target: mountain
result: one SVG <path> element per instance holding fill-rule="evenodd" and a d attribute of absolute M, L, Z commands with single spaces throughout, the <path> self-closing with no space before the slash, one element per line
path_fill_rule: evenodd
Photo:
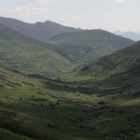
<path fill-rule="evenodd" d="M 9 68 L 21 71 L 26 73 L 42 73 L 46 75 L 56 75 L 59 73 L 63 72 L 67 72 L 76 67 L 74 65 L 78 66 L 76 65 L 78 64 L 70 63 L 72 62 L 68 59 L 65 58 L 60 54 L 64 51 L 60 49 L 59 50 L 51 45 L 47 43 L 39 41 L 32 39 L 5 26 L 1 24 L 0 25 L 0 65 L 5 66 Z"/>
<path fill-rule="evenodd" d="M 130 46 L 135 43 L 134 41 L 118 36 L 106 31 L 97 29 L 98 30 L 87 30 L 78 32 L 66 33 L 59 34 L 54 37 L 47 42 L 50 43 L 54 46 L 58 47 L 58 48 L 66 50 L 67 53 L 68 51 L 68 55 L 69 59 L 76 60 L 78 59 L 82 61 L 83 62 L 91 61 L 98 58 L 112 53 L 120 49 Z"/>
<path fill-rule="evenodd" d="M 139 41 L 140 39 L 140 34 L 132 32 L 131 31 L 127 32 L 116 31 L 115 33 L 114 31 L 114 34 L 119 35 L 123 37 L 128 38 L 135 41 Z"/>
<path fill-rule="evenodd" d="M 38 22 L 34 24 L 31 24 L 23 22 L 22 21 L 10 18 L 0 17 L 0 23 L 1 23 L 21 33 L 27 36 L 38 40 L 45 41 L 49 40 L 51 38 L 56 35 L 60 33 L 67 32 L 71 32 L 80 31 L 80 29 L 76 29 L 72 27 L 69 27 L 63 26 L 57 23 L 49 21 L 48 20 L 43 23 L 42 22 Z"/>
<path fill-rule="evenodd" d="M 93 61 L 89 63 L 83 65 L 72 71 L 74 72 L 70 74 L 73 75 L 74 79 L 87 80 L 91 80 L 101 84 L 101 83 L 105 86 L 110 85 L 108 86 L 118 87 L 134 85 L 140 83 L 140 72 L 139 74 L 140 68 L 140 42 L 137 43 L 124 49 L 118 51 L 110 55 L 108 55 Z"/>

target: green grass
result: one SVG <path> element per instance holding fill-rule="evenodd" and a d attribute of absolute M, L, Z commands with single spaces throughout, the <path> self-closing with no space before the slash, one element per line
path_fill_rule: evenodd
<path fill-rule="evenodd" d="M 66 36 L 61 35 L 57 37 L 56 35 L 56 43 L 52 41 L 55 41 L 55 38 L 51 41 L 48 42 L 50 43 L 38 41 L 30 38 L 7 27 L 1 24 L 0 25 L 0 65 L 4 66 L 11 69 L 17 70 L 24 73 L 32 74 L 36 73 L 46 75 L 46 76 L 57 77 L 63 73 L 66 73 L 71 71 L 85 62 L 96 59 L 97 58 L 111 53 L 115 51 L 133 44 L 134 42 L 128 39 L 126 39 L 122 38 L 101 30 L 85 31 L 78 32 L 72 33 L 66 33 Z M 54 44 L 59 44 L 58 46 Z M 59 43 L 57 43 L 58 40 Z"/>
<path fill-rule="evenodd" d="M 3 140 L 32 140 L 32 139 L 19 135 L 12 133 L 9 131 L 5 129 L 0 129 L 0 138 Z"/>
<path fill-rule="evenodd" d="M 127 48 L 120 50 L 116 52 L 111 55 L 105 56 L 95 60 L 89 63 L 83 65 L 75 69 L 70 73 L 62 75 L 62 79 L 73 81 L 85 81 L 84 83 L 92 84 L 109 88 L 121 88 L 130 87 L 139 83 L 139 74 L 140 66 L 139 62 L 140 58 L 139 54 L 140 52 L 140 42 L 137 43 Z"/>
<path fill-rule="evenodd" d="M 64 50 L 58 49 L 47 43 L 35 40 L 21 34 L 1 24 L 0 25 L 0 65 L 26 73 L 42 73 L 40 74 L 55 76 L 62 73 L 71 71 L 74 68 L 79 64 L 77 62 L 73 63 L 67 58 L 66 58 L 62 56 Z"/>
<path fill-rule="evenodd" d="M 139 124 L 140 118 L 133 119 L 134 114 L 139 113 L 140 101 L 139 94 L 123 96 L 122 94 L 128 90 L 118 93 L 113 94 L 108 89 L 108 94 L 102 97 L 98 97 L 98 93 L 102 92 L 104 89 L 100 87 L 96 87 L 92 88 L 92 90 L 95 88 L 96 93 L 92 92 L 92 94 L 85 94 L 85 89 L 78 89 L 80 82 L 74 83 L 76 82 L 59 82 L 55 80 L 47 80 L 32 78 L 19 74 L 4 68 L 0 67 L 0 75 L 5 77 L 5 79 L 1 79 L 1 85 L 4 87 L 0 87 L 0 100 L 2 100 L 0 103 L 0 110 L 3 114 L 4 111 L 9 112 L 14 112 L 17 114 L 15 117 L 9 118 L 8 116 L 4 118 L 5 130 L 0 124 L 0 134 L 4 140 L 9 138 L 14 139 L 29 140 L 31 137 L 23 133 L 23 128 L 27 131 L 29 127 L 32 131 L 34 130 L 38 135 L 45 131 L 45 134 L 54 140 L 53 135 L 58 139 L 64 139 L 72 140 L 76 139 L 85 140 L 93 140 L 91 139 L 100 140 L 104 140 L 110 138 L 120 137 L 124 140 L 124 137 L 134 138 L 139 137 L 139 130 L 140 126 Z M 84 118 L 86 121 L 79 123 L 85 126 L 95 126 L 98 131 L 93 133 L 88 130 L 79 128 L 74 125 L 74 123 L 67 119 L 67 117 L 71 117 L 73 119 L 80 117 Z M 31 101 L 27 100 L 33 95 L 37 98 L 43 98 L 49 101 Z M 54 106 L 54 110 L 50 106 L 50 102 L 56 103 L 58 99 L 62 99 L 67 97 L 67 100 L 60 100 L 60 105 Z M 109 109 L 100 109 L 101 105 L 97 103 L 100 101 L 105 101 L 105 106 L 109 106 Z M 15 86 L 15 87 L 2 83 L 5 81 L 10 84 L 16 81 L 22 86 Z M 45 125 L 49 122 L 58 125 L 58 128 L 50 128 Z M 16 122 L 23 122 L 24 127 L 18 127 Z M 89 110 L 89 113 L 82 112 L 83 108 Z M 42 93 L 46 93 L 46 95 L 38 94 L 38 90 Z M 114 107 L 115 112 L 111 112 L 111 107 Z M 22 82 L 25 81 L 33 84 L 26 84 Z M 121 110 L 126 110 L 120 114 L 118 111 Z M 82 106 L 77 106 L 76 103 L 84 105 Z M 18 100 L 20 96 L 23 100 Z M 11 129 L 9 124 L 13 124 Z M 128 116 L 132 119 L 127 120 Z M 68 102 L 68 100 L 72 100 L 72 102 Z M 90 117 L 90 113 L 94 116 Z M 34 84 L 34 87 L 30 86 Z M 87 92 L 90 89 L 86 89 Z M 92 106 L 95 109 L 91 109 Z M 17 125 L 16 129 L 12 129 L 16 127 Z M 0 119 L 0 121 L 4 119 Z M 43 104 L 43 106 L 40 105 Z"/>

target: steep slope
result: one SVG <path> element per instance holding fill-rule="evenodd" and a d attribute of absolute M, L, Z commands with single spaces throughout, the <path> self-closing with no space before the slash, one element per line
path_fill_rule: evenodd
<path fill-rule="evenodd" d="M 56 35 L 60 33 L 67 32 L 71 32 L 80 31 L 80 29 L 77 29 L 70 27 L 63 26 L 54 22 L 48 21 L 44 22 L 46 23 L 36 22 L 38 23 L 32 24 L 27 23 L 14 19 L 10 18 L 0 17 L 0 23 L 1 23 L 21 33 L 27 36 L 38 40 L 45 41 L 49 40 L 51 38 Z"/>
<path fill-rule="evenodd" d="M 63 57 L 56 52 L 58 50 L 56 49 L 51 45 L 47 43 L 39 41 L 37 41 L 19 33 L 1 24 L 0 25 L 0 65 L 2 65 L 12 69 L 19 70 L 23 72 L 34 73 L 42 73 L 46 75 L 52 75 L 57 74 L 62 72 L 66 72 L 70 70 L 75 67 L 74 64 L 71 63 L 71 61 Z M 60 52 L 62 51 L 60 50 L 59 50 Z"/>
<path fill-rule="evenodd" d="M 129 46 L 135 43 L 133 42 L 135 41 L 121 37 L 115 35 L 106 31 L 102 30 L 85 30 L 87 31 L 83 31 L 71 33 L 64 33 L 57 35 L 54 37 L 49 41 L 48 42 L 58 47 L 58 48 L 62 48 L 69 52 L 69 58 L 70 58 L 74 60 L 78 57 L 82 59 L 83 63 L 84 62 L 90 61 L 95 59 L 112 53 L 118 50 Z"/>
<path fill-rule="evenodd" d="M 140 72 L 139 74 L 140 68 L 140 42 L 137 43 L 124 49 L 120 50 L 116 52 L 111 55 L 105 56 L 103 57 L 86 64 L 78 68 L 73 71 L 74 77 L 81 78 L 80 80 L 85 80 L 101 81 L 99 82 L 103 81 L 106 86 L 108 80 L 109 84 L 113 84 L 114 79 L 115 81 L 114 85 L 117 86 L 119 85 L 120 86 L 136 84 L 140 82 L 139 78 L 140 76 Z"/>
<path fill-rule="evenodd" d="M 135 41 L 139 41 L 140 39 L 140 34 L 129 31 L 130 32 L 123 32 L 117 31 L 115 32 L 114 33 L 114 34 L 119 35 L 123 37 L 128 38 Z"/>

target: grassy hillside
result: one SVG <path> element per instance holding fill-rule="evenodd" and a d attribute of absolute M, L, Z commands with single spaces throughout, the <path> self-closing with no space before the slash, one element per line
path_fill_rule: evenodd
<path fill-rule="evenodd" d="M 140 76 L 139 72 L 140 70 L 140 42 L 137 43 L 124 49 L 120 50 L 116 52 L 111 55 L 105 56 L 79 67 L 76 69 L 72 71 L 74 72 L 70 74 L 69 73 L 70 78 L 72 74 L 74 79 L 85 80 L 90 80 L 95 81 L 100 83 L 102 82 L 104 86 L 111 85 L 111 84 L 115 86 L 129 86 L 129 84 L 135 84 L 140 82 L 139 78 Z"/>
<path fill-rule="evenodd" d="M 43 22 L 45 23 L 38 22 L 34 24 L 31 24 L 27 23 L 14 19 L 10 18 L 0 17 L 0 23 L 1 23 L 21 33 L 29 37 L 33 38 L 37 40 L 46 41 L 53 37 L 54 36 L 60 33 L 67 32 L 72 32 L 79 31 L 79 29 L 77 29 L 70 27 L 63 26 L 57 23 L 49 21 Z"/>
<path fill-rule="evenodd" d="M 25 100 L 25 97 L 28 98 L 28 94 L 30 95 L 34 93 L 36 93 L 37 88 L 42 84 L 38 84 L 38 80 L 34 81 L 36 80 L 29 78 L 26 76 L 10 70 L 0 66 L 0 137 L 4 140 L 33 140 L 37 139 L 44 140 L 65 140 L 63 137 L 52 135 L 52 133 L 42 129 L 37 128 L 37 126 L 31 125 L 31 121 L 33 125 L 34 123 L 34 118 L 37 122 L 37 115 L 35 118 L 34 114 L 32 114 L 32 118 L 29 114 L 32 112 L 32 104 L 23 102 L 23 104 L 17 101 L 20 101 Z M 35 111 L 40 108 L 34 106 Z M 30 105 L 30 109 L 28 108 Z M 30 113 L 28 111 L 30 110 Z"/>
<path fill-rule="evenodd" d="M 99 92 L 105 91 L 105 89 L 99 87 L 89 88 L 84 86 L 80 86 L 78 82 L 66 82 L 58 80 L 53 80 L 45 78 L 39 79 L 31 77 L 26 76 L 4 68 L 0 66 L 0 75 L 4 78 L 0 78 L 0 135 L 3 140 L 33 140 L 37 139 L 44 140 L 65 140 L 63 139 L 71 140 L 75 139 L 86 140 L 106 140 L 111 139 L 132 140 L 138 140 L 140 137 L 140 126 L 138 122 L 140 121 L 139 109 L 140 105 L 139 91 L 135 92 L 135 94 L 124 94 L 125 91 L 121 92 L 114 93 L 110 90 L 107 91 L 108 95 L 99 96 Z M 139 90 L 139 86 L 135 89 Z"/>
<path fill-rule="evenodd" d="M 67 72 L 71 70 L 77 66 L 77 64 L 75 63 L 70 63 L 72 62 L 68 59 L 63 57 L 61 54 L 63 54 L 63 50 L 59 50 L 51 45 L 47 43 L 39 41 L 37 41 L 21 34 L 1 24 L 0 25 L 0 64 L 7 67 L 12 69 L 19 70 L 26 73 L 26 72 L 31 73 L 42 73 L 46 75 L 56 75 L 61 73 L 62 72 Z"/>
<path fill-rule="evenodd" d="M 57 35 L 54 37 L 49 41 L 48 42 L 58 47 L 58 48 L 62 48 L 68 51 L 69 52 L 68 57 L 74 60 L 77 59 L 81 59 L 81 61 L 85 62 L 90 61 L 95 59 L 112 53 L 120 49 L 130 46 L 135 43 L 132 40 L 117 36 L 113 34 L 103 30 L 85 30 L 87 31 L 83 31 L 71 33 L 64 33 Z"/>
<path fill-rule="evenodd" d="M 92 60 L 103 55 L 110 53 L 116 50 L 116 48 L 119 49 L 123 46 L 129 45 L 129 44 L 133 43 L 133 41 L 126 39 L 120 37 L 120 38 L 107 32 L 98 30 L 92 31 L 83 31 L 75 33 L 76 34 L 80 34 L 79 38 L 75 35 L 75 40 L 77 38 L 76 42 L 74 42 L 77 46 L 73 48 L 73 46 L 68 48 L 60 45 L 61 47 L 52 45 L 54 43 L 50 42 L 48 42 L 52 44 L 50 44 L 32 39 L 7 27 L 1 24 L 0 25 L 0 64 L 9 68 L 13 69 L 18 70 L 25 73 L 41 73 L 45 75 L 54 76 L 56 76 L 62 73 L 69 72 L 76 67 L 92 59 Z M 115 42 L 114 43 L 114 48 L 111 46 L 105 46 L 109 43 L 111 45 L 113 41 L 117 41 Z M 88 41 L 91 45 L 92 44 L 94 43 L 97 45 L 88 47 L 87 46 Z M 80 41 L 80 38 L 82 32 L 84 34 L 82 38 L 81 39 L 85 38 L 85 40 Z M 101 41 L 101 36 L 105 38 Z M 96 44 L 95 42 L 96 38 L 97 39 L 97 43 Z M 91 43 L 91 40 L 95 41 Z M 82 44 L 85 45 L 83 48 Z M 106 49 L 109 47 L 109 50 Z M 54 25 L 55 27 L 55 24 L 51 24 Z M 78 44 L 76 43 L 81 42 Z M 112 37 L 113 35 L 114 39 Z M 99 34 L 100 36 L 97 35 Z M 94 48 L 97 47 L 96 49 Z M 94 54 L 96 53 L 97 55 Z"/>

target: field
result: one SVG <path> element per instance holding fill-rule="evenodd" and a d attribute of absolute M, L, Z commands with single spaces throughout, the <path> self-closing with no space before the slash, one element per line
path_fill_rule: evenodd
<path fill-rule="evenodd" d="M 1 77 L 0 84 L 1 85 L 0 90 L 0 117 L 2 118 L 4 115 L 8 119 L 0 119 L 0 136 L 5 138 L 3 140 L 8 139 L 8 135 L 12 139 L 21 139 L 25 140 L 34 139 L 45 139 L 38 134 L 42 134 L 47 139 L 63 139 L 72 140 L 76 139 L 85 140 L 100 140 L 119 138 L 123 140 L 135 139 L 140 136 L 139 132 L 140 124 L 138 123 L 140 120 L 139 110 L 140 104 L 139 90 L 137 86 L 137 92 L 131 93 L 127 93 L 127 97 L 123 92 L 119 93 L 115 93 L 115 89 L 113 92 L 99 87 L 89 88 L 79 84 L 78 82 L 66 82 L 59 80 L 53 80 L 43 77 L 41 79 L 37 78 L 33 75 L 29 77 L 29 76 L 22 75 L 1 67 L 0 72 Z M 21 129 L 18 125 L 17 128 L 22 131 L 14 131 L 13 127 L 17 123 L 24 125 Z M 27 128 L 28 131 L 29 127 L 34 135 L 23 133 Z M 105 92 L 105 96 L 101 96 L 101 92 Z M 93 92 L 96 88 L 96 93 Z M 56 138 L 52 138 L 53 135 Z M 34 129 L 36 130 L 34 133 Z M 38 135 L 37 137 L 36 132 Z"/>

